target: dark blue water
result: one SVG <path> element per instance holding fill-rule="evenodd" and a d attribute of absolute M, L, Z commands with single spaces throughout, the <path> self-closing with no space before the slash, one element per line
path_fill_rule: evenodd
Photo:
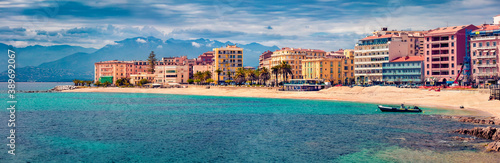
<path fill-rule="evenodd" d="M 453 152 L 477 153 L 476 149 L 470 144 L 454 141 L 450 137 L 459 135 L 448 133 L 453 129 L 474 126 L 436 118 L 430 114 L 446 114 L 450 111 L 425 108 L 426 114 L 393 114 L 376 111 L 376 105 L 372 104 L 310 100 L 243 98 L 150 94 L 90 93 L 22 93 L 18 95 L 17 132 L 17 156 L 7 155 L 5 144 L 0 150 L 0 162 L 184 162 L 349 162 L 367 161 L 372 162 L 403 161 L 387 153 L 398 151 L 406 154 L 424 151 L 431 151 L 429 155 L 440 158 L 443 153 L 448 157 L 453 158 Z M 7 126 L 8 114 L 2 109 L 0 119 L 5 124 L 0 126 L 0 136 L 8 136 Z M 9 140 L 5 139 L 4 144 Z"/>

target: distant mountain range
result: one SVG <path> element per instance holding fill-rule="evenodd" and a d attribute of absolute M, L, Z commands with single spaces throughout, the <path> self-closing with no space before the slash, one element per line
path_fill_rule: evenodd
<path fill-rule="evenodd" d="M 194 58 L 203 53 L 209 51 L 217 47 L 223 47 L 229 44 L 238 46 L 244 48 L 244 66 L 257 66 L 259 55 L 263 52 L 269 50 L 273 51 L 279 49 L 277 46 L 265 46 L 257 43 L 243 44 L 228 42 L 224 43 L 219 41 L 200 38 L 195 40 L 183 40 L 169 39 L 165 41 L 154 37 L 137 37 L 126 39 L 107 45 L 100 49 L 85 48 L 76 46 L 61 45 L 55 46 L 29 46 L 25 48 L 16 48 L 17 58 L 16 81 L 32 81 L 43 82 L 70 81 L 74 79 L 85 80 L 93 80 L 93 72 L 95 62 L 111 60 L 146 60 L 150 52 L 154 51 L 158 59 L 162 57 L 177 56 L 181 56 L 185 55 L 189 58 Z M 7 81 L 6 62 L 2 62 L 2 67 L 0 75 L 0 81 Z M 0 44 L 0 49 L 7 51 L 8 45 Z"/>

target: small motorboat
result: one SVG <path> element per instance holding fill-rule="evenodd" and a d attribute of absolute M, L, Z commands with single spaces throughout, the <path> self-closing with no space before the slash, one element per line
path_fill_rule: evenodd
<path fill-rule="evenodd" d="M 422 110 L 416 106 L 412 107 L 414 108 L 408 107 L 403 106 L 405 105 L 400 105 L 402 106 L 398 108 L 396 107 L 390 107 L 379 105 L 378 104 L 378 108 L 383 112 L 422 112 Z"/>

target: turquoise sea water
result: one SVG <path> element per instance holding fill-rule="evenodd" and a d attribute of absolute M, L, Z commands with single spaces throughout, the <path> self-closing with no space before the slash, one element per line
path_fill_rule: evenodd
<path fill-rule="evenodd" d="M 375 104 L 310 100 L 247 98 L 175 95 L 157 94 L 92 93 L 19 93 L 18 97 L 16 156 L 8 155 L 6 144 L 0 150 L 0 162 L 232 162 L 398 162 L 405 158 L 396 157 L 420 152 L 438 158 L 442 155 L 456 155 L 452 152 L 462 152 L 477 153 L 475 148 L 470 144 L 453 140 L 449 137 L 462 135 L 448 133 L 452 129 L 475 126 L 432 117 L 432 114 L 446 114 L 450 111 L 425 108 L 426 114 L 412 114 L 382 113 L 377 110 Z M 5 109 L 0 112 L 0 121 L 5 123 L 0 126 L 0 136 L 7 136 L 8 130 L 7 126 L 8 114 Z M 8 139 L 4 139 L 3 143 L 7 144 Z M 398 151 L 400 155 L 392 155 Z M 8 100 L 2 96 L 3 101 Z"/>
<path fill-rule="evenodd" d="M 53 88 L 58 85 L 74 85 L 74 83 L 70 82 L 19 82 L 15 83 L 16 87 L 15 90 L 20 91 L 39 91 L 48 90 Z M 8 89 L 8 83 L 6 82 L 0 82 L 0 93 L 6 93 Z"/>

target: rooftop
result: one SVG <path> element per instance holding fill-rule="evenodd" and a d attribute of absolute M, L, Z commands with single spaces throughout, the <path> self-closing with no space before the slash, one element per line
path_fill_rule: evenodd
<path fill-rule="evenodd" d="M 324 50 L 314 49 L 309 49 L 297 48 L 293 48 L 285 47 L 279 50 L 274 51 L 276 52 L 281 51 L 289 51 L 304 52 L 325 52 Z"/>
<path fill-rule="evenodd" d="M 389 62 L 404 62 L 419 61 L 424 61 L 424 56 L 420 55 L 421 56 L 413 56 L 399 57 Z"/>
<path fill-rule="evenodd" d="M 385 34 L 387 35 L 382 35 L 378 36 L 380 35 L 369 36 L 365 38 L 361 39 L 362 40 L 370 40 L 374 39 L 389 38 L 397 36 L 393 34 Z"/>
<path fill-rule="evenodd" d="M 429 31 L 427 34 L 428 35 L 446 34 L 454 34 L 461 30 L 466 28 L 470 26 L 475 26 L 471 24 L 472 25 L 464 25 L 456 26 L 446 27 L 442 27 L 430 30 Z"/>
<path fill-rule="evenodd" d="M 493 25 L 489 24 L 485 24 L 483 25 L 477 26 L 479 29 L 473 31 L 473 32 L 480 31 L 485 31 L 496 30 L 500 29 L 500 25 Z"/>

